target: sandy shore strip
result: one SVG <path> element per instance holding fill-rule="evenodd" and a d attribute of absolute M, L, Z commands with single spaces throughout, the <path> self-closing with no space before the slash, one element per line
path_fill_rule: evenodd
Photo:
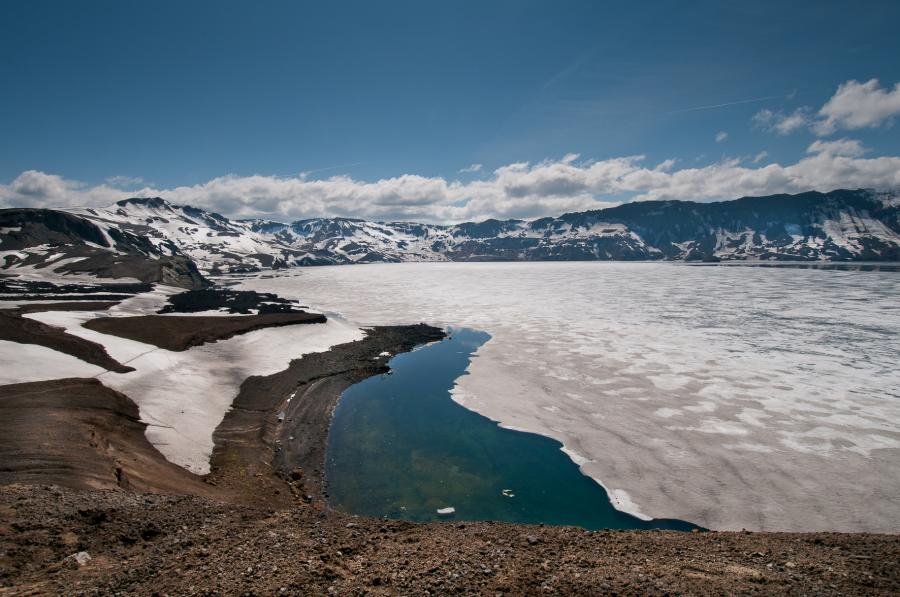
<path fill-rule="evenodd" d="M 343 391 L 352 385 L 372 376 L 389 372 L 387 364 L 392 356 L 445 337 L 443 330 L 422 324 L 417 325 L 367 328 L 363 339 L 334 346 L 326 351 L 309 354 L 292 361 L 286 369 L 271 375 L 250 377 L 243 383 L 231 409 L 214 433 L 216 448 L 212 457 L 212 478 L 216 479 L 220 470 L 230 468 L 233 472 L 236 461 L 249 471 L 259 466 L 261 456 L 286 478 L 300 482 L 305 500 L 323 498 L 325 452 L 333 411 Z"/>

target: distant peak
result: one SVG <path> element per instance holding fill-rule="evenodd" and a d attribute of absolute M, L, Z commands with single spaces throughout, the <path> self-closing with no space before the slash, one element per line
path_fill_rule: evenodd
<path fill-rule="evenodd" d="M 165 208 L 170 207 L 169 203 L 160 197 L 146 198 L 140 198 L 136 197 L 134 198 L 130 198 L 118 201 L 116 204 L 121 207 L 125 207 L 129 205 L 139 205 L 154 208 Z"/>

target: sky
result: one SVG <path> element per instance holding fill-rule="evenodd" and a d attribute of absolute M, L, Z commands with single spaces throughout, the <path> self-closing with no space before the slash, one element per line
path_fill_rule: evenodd
<path fill-rule="evenodd" d="M 610 2 L 563 0 L 251 2 L 4 0 L 0 5 L 0 207 L 102 206 L 130 196 L 156 196 L 242 218 L 263 217 L 284 221 L 321 215 L 436 222 L 553 215 L 648 199 L 722 200 L 751 195 L 845 188 L 900 189 L 900 1 L 682 1 Z"/>

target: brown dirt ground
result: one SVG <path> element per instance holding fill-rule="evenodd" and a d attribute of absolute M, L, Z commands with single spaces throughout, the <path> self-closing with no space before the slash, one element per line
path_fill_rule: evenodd
<path fill-rule="evenodd" d="M 213 342 L 268 327 L 276 327 L 299 324 L 323 323 L 327 320 L 324 315 L 304 312 L 298 313 L 278 313 L 242 316 L 163 316 L 155 315 L 93 319 L 85 323 L 85 327 L 96 331 L 153 345 L 167 350 L 180 351 L 209 342 Z"/>
<path fill-rule="evenodd" d="M 203 495 L 213 495 L 200 478 L 165 460 L 145 437 L 145 424 L 140 422 L 138 408 L 128 397 L 91 378 L 72 378 L 0 386 L 0 483 L 55 483 L 81 489 L 125 489 L 136 491 L 188 492 Z"/>
<path fill-rule="evenodd" d="M 422 524 L 353 517 L 300 504 L 290 508 L 271 507 L 262 499 L 255 505 L 240 506 L 202 497 L 131 493 L 123 491 L 81 491 L 49 486 L 0 486 L 0 595 L 68 594 L 73 595 L 441 595 L 445 594 L 542 595 L 788 594 L 799 595 L 896 595 L 900 588 L 897 565 L 900 560 L 900 542 L 893 536 L 832 534 L 709 533 L 585 531 L 569 527 L 532 527 L 494 523 L 440 523 Z M 83 550 L 92 558 L 80 565 L 72 557 Z"/>
<path fill-rule="evenodd" d="M 117 305 L 121 301 L 74 301 L 50 303 L 36 303 L 20 305 L 13 310 L 21 314 L 37 312 L 52 311 L 96 311 L 107 310 L 113 306 Z"/>
<path fill-rule="evenodd" d="M 25 309 L 0 310 L 0 339 L 15 342 L 41 345 L 70 355 L 108 370 L 123 373 L 135 370 L 120 363 L 111 357 L 102 345 L 67 333 L 64 329 L 47 325 L 41 322 L 20 316 L 22 313 L 55 310 L 77 310 L 80 303 L 65 305 L 43 304 L 30 305 Z M 116 303 L 88 303 L 88 305 L 97 305 L 96 309 L 106 308 Z"/>

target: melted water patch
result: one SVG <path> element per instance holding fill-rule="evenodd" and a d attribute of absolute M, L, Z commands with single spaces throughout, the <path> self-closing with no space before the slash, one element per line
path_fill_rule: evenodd
<path fill-rule="evenodd" d="M 451 508 L 456 519 L 575 525 L 590 528 L 640 528 L 691 529 L 694 525 L 673 519 L 645 521 L 612 508 L 606 491 L 581 471 L 560 449 L 561 443 L 542 436 L 505 429 L 485 417 L 463 407 L 452 400 L 449 393 L 458 377 L 463 376 L 475 350 L 490 339 L 489 334 L 469 329 L 453 329 L 450 338 L 391 359 L 392 374 L 371 378 L 349 388 L 343 395 L 335 411 L 328 442 L 326 470 L 330 505 L 348 513 L 423 521 L 441 518 L 437 510 Z"/>

